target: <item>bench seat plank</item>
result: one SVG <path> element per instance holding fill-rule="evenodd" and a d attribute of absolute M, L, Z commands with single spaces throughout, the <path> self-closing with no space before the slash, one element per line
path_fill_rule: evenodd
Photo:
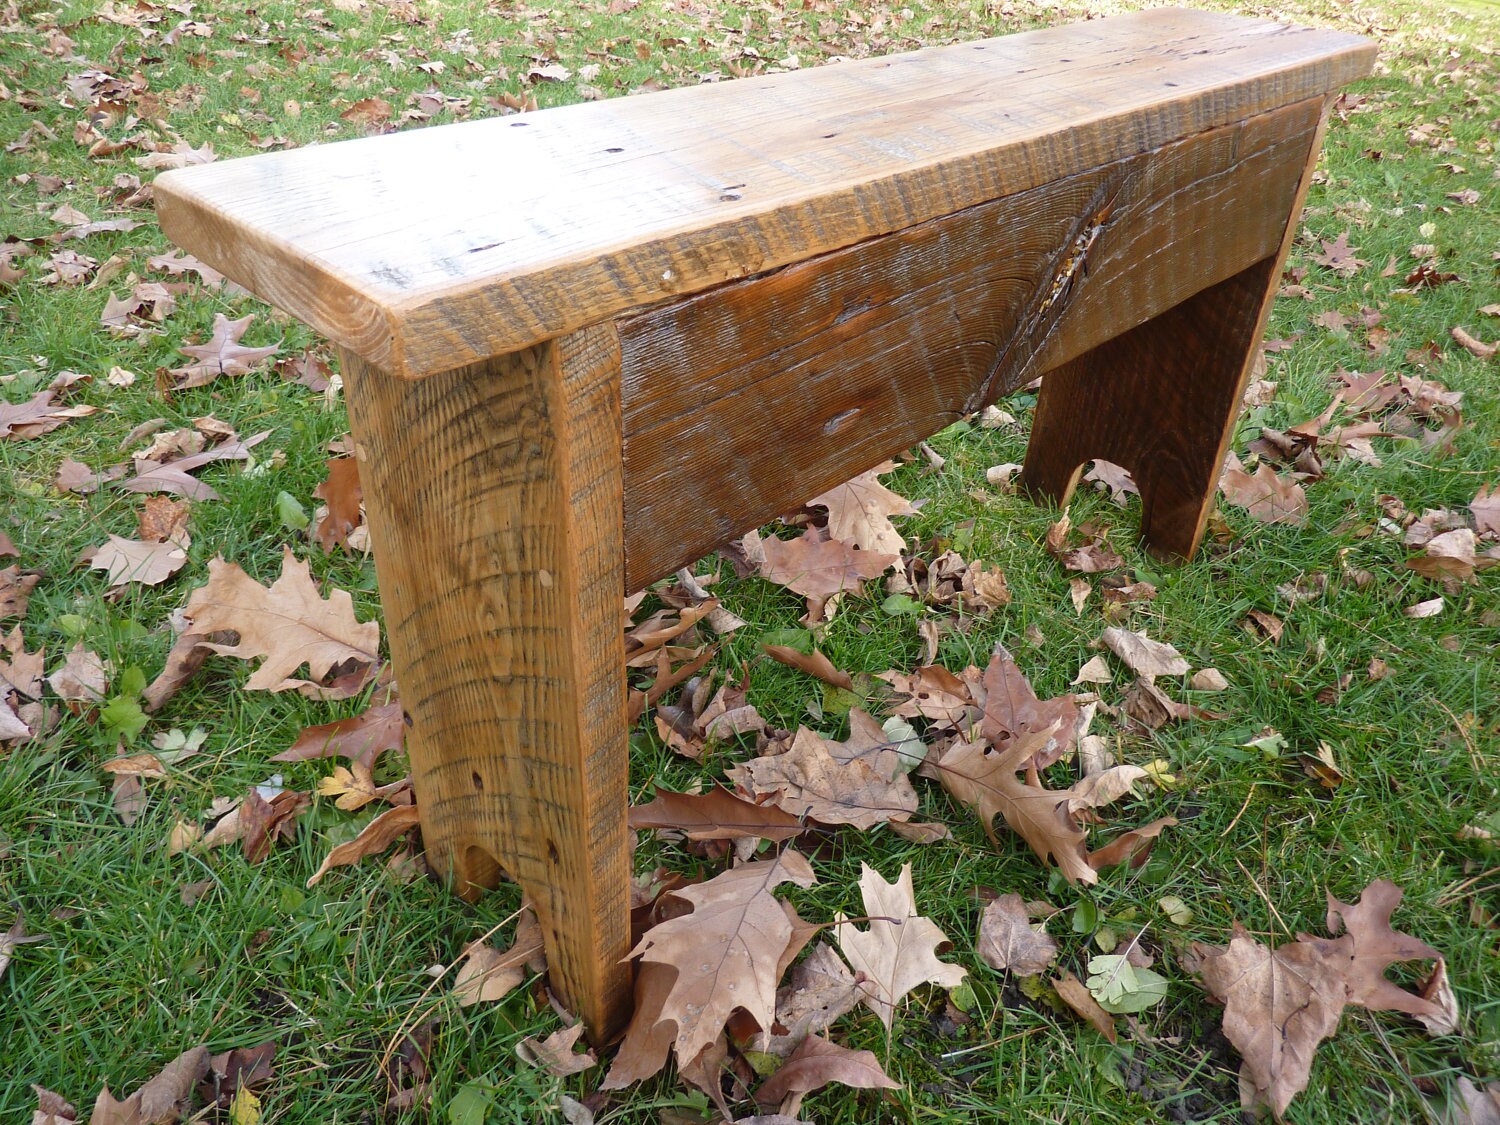
<path fill-rule="evenodd" d="M 392 375 L 417 378 L 512 351 L 662 300 L 677 298 L 1085 172 L 1248 117 L 1319 95 L 1367 72 L 1375 47 L 1355 36 L 1199 11 L 1159 9 L 1061 28 L 745 80 L 296 150 L 170 172 L 155 181 L 158 208 L 165 233 L 239 282 Z"/>

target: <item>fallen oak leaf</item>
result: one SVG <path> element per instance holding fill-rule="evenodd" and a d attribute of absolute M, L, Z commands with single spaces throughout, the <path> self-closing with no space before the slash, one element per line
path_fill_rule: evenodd
<path fill-rule="evenodd" d="M 132 583 L 147 586 L 159 585 L 177 573 L 188 561 L 185 542 L 177 541 L 150 542 L 126 539 L 110 534 L 105 545 L 98 549 L 90 562 L 90 568 L 107 571 L 109 585 L 114 589 Z"/>
<path fill-rule="evenodd" d="M 747 792 L 768 800 L 795 818 L 807 817 L 824 824 L 848 824 L 863 830 L 888 821 L 908 819 L 919 806 L 918 796 L 905 773 L 896 768 L 885 774 L 862 757 L 840 762 L 817 733 L 800 726 L 788 750 L 747 760 L 727 771 L 728 778 Z"/>
<path fill-rule="evenodd" d="M 1253 475 L 1247 473 L 1236 455 L 1231 452 L 1226 456 L 1226 467 L 1218 485 L 1228 502 L 1246 509 L 1251 517 L 1263 523 L 1301 525 L 1306 519 L 1308 508 L 1305 492 L 1297 481 L 1279 477 L 1269 465 L 1262 461 Z"/>
<path fill-rule="evenodd" d="M 864 580 L 878 577 L 898 561 L 899 555 L 861 550 L 847 543 L 828 538 L 814 529 L 793 541 L 770 537 L 761 542 L 766 558 L 760 569 L 761 576 L 808 598 L 810 620 L 822 619 L 828 599 L 841 592 L 862 593 Z"/>
<path fill-rule="evenodd" d="M 236 645 L 202 642 L 214 652 L 247 660 L 265 658 L 245 683 L 246 690 L 296 690 L 316 698 L 346 697 L 359 691 L 378 658 L 379 624 L 357 622 L 350 593 L 335 588 L 326 599 L 320 596 L 307 563 L 297 560 L 288 548 L 284 553 L 281 576 L 269 588 L 259 585 L 237 565 L 217 557 L 209 563 L 209 582 L 193 592 L 183 612 L 192 631 L 202 633 L 225 631 L 238 634 Z M 352 662 L 366 673 L 353 684 L 325 687 L 325 682 L 340 666 Z M 306 664 L 313 679 L 294 678 L 293 673 Z"/>
<path fill-rule="evenodd" d="M 1106 627 L 1101 636 L 1103 643 L 1137 675 L 1149 679 L 1159 675 L 1185 675 L 1191 670 L 1188 662 L 1171 644 L 1150 640 L 1142 630 L 1138 632 L 1116 627 Z"/>
<path fill-rule="evenodd" d="M 340 457 L 327 461 L 328 476 L 313 492 L 314 497 L 324 500 L 328 507 L 327 514 L 317 523 L 312 536 L 327 553 L 339 546 L 347 546 L 350 533 L 360 526 L 362 494 L 357 460 L 351 457 Z"/>
<path fill-rule="evenodd" d="M 17 564 L 0 570 L 0 620 L 13 617 L 25 617 L 31 593 L 43 577 L 42 571 L 30 570 L 22 570 Z"/>
<path fill-rule="evenodd" d="M 354 864 L 367 857 L 382 852 L 400 837 L 420 824 L 419 812 L 415 804 L 393 807 L 369 821 L 355 838 L 332 849 L 306 884 L 310 889 L 335 867 Z"/>
<path fill-rule="evenodd" d="M 1028 761 L 1039 771 L 1059 760 L 1070 748 L 1080 711 L 1073 695 L 1066 694 L 1043 701 L 1037 696 L 1028 679 L 1002 644 L 996 644 L 980 683 L 984 689 L 982 735 L 997 751 L 1003 751 L 1012 739 L 1024 738 L 1042 731 L 1049 732 L 1049 739 Z"/>
<path fill-rule="evenodd" d="M 1154 841 L 1165 828 L 1177 826 L 1178 820 L 1169 816 L 1158 819 L 1140 827 L 1128 830 L 1103 847 L 1088 854 L 1088 862 L 1096 871 L 1128 862 L 1135 868 L 1144 862 Z"/>
<path fill-rule="evenodd" d="M 555 1077 L 565 1077 L 582 1072 L 596 1065 L 598 1061 L 593 1051 L 588 1049 L 575 1053 L 574 1048 L 585 1027 L 580 1021 L 569 1028 L 560 1029 L 542 1040 L 529 1036 L 522 1039 L 515 1048 L 517 1056 L 529 1064 L 540 1067 Z"/>
<path fill-rule="evenodd" d="M 763 1031 L 773 1026 L 777 984 L 786 964 L 811 933 L 771 891 L 786 881 L 805 888 L 817 880 L 806 859 L 792 850 L 772 859 L 743 864 L 700 884 L 675 888 L 670 895 L 691 905 L 691 913 L 665 920 L 649 929 L 629 955 L 642 961 L 636 984 L 636 1009 L 625 1038 L 602 1088 L 611 1090 L 654 1072 L 664 1064 L 668 1048 L 675 1051 L 680 1065 L 694 1061 L 717 1040 L 734 1009 L 742 1009 Z"/>
<path fill-rule="evenodd" d="M 823 507 L 828 511 L 827 530 L 832 540 L 855 544 L 862 550 L 898 555 L 904 551 L 906 542 L 889 517 L 915 515 L 918 511 L 910 502 L 884 486 L 878 479 L 879 475 L 897 469 L 895 462 L 887 461 L 807 502 L 807 507 Z"/>
<path fill-rule="evenodd" d="M 251 1047 L 239 1047 L 210 1057 L 208 1073 L 198 1087 L 198 1092 L 203 1099 L 224 1109 L 229 1108 L 239 1091 L 263 1085 L 274 1076 L 273 1061 L 279 1045 L 273 1040 Z"/>
<path fill-rule="evenodd" d="M 304 728 L 290 748 L 272 757 L 270 761 L 283 762 L 304 761 L 329 757 L 343 757 L 367 769 L 372 769 L 381 754 L 387 751 L 399 751 L 403 747 L 406 727 L 400 702 L 392 701 L 372 706 L 358 715 L 328 723 Z"/>
<path fill-rule="evenodd" d="M 297 818 L 311 806 L 311 800 L 308 793 L 288 790 L 276 794 L 269 800 L 264 799 L 257 788 L 250 787 L 237 811 L 242 851 L 248 863 L 258 864 L 268 856 L 274 842 L 278 839 L 288 839 L 295 831 Z"/>
<path fill-rule="evenodd" d="M 873 1052 L 866 1050 L 850 1050 L 814 1034 L 806 1037 L 780 1067 L 754 1093 L 755 1100 L 763 1106 L 780 1103 L 789 1096 L 806 1094 L 833 1082 L 858 1089 L 900 1089 L 901 1085 L 885 1073 Z"/>
<path fill-rule="evenodd" d="M 206 385 L 222 375 L 237 376 L 249 373 L 256 364 L 279 351 L 279 344 L 255 348 L 241 345 L 239 341 L 254 319 L 253 314 L 231 321 L 223 313 L 216 313 L 211 338 L 203 344 L 182 345 L 179 350 L 199 362 L 170 370 L 169 374 L 177 381 L 177 386 L 183 389 Z"/>
<path fill-rule="evenodd" d="M 764 1031 L 757 1041 L 757 1048 L 779 1058 L 785 1058 L 809 1035 L 826 1029 L 860 1004 L 863 989 L 860 983 L 831 945 L 821 941 L 812 947 L 807 956 L 793 967 L 787 984 L 777 991 L 775 1027 L 784 1028 L 785 1034 Z"/>
<path fill-rule="evenodd" d="M 525 978 L 528 964 L 544 952 L 540 931 L 518 924 L 512 947 L 503 950 L 478 942 L 472 944 L 464 950 L 465 961 L 454 982 L 453 993 L 462 1007 L 501 999 L 521 983 Z"/>
<path fill-rule="evenodd" d="M 97 407 L 86 405 L 66 407 L 54 403 L 54 390 L 46 389 L 37 392 L 30 400 L 18 404 L 0 401 L 0 440 L 7 439 L 20 440 L 38 437 L 57 429 L 68 421 L 94 414 L 98 411 Z"/>
<path fill-rule="evenodd" d="M 841 913 L 836 916 L 838 943 L 851 967 L 865 978 L 863 1001 L 879 1017 L 889 1035 L 897 1003 L 919 984 L 932 983 L 948 989 L 957 988 L 968 974 L 961 966 L 937 959 L 939 948 L 952 943 L 930 918 L 917 914 L 910 864 L 904 865 L 895 883 L 887 882 L 877 871 L 862 862 L 859 884 L 869 927 L 862 931 Z"/>

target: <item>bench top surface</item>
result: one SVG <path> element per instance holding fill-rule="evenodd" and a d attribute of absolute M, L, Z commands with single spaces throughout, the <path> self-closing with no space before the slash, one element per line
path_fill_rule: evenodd
<path fill-rule="evenodd" d="M 1115 161 L 1196 133 L 1328 92 L 1370 70 L 1375 44 L 1353 35 L 1191 10 L 1157 9 L 1082 24 L 791 72 L 259 155 L 165 173 L 154 189 L 163 229 L 179 245 L 376 365 L 408 378 L 428 375 L 524 346 L 641 307 L 813 256 Z"/>

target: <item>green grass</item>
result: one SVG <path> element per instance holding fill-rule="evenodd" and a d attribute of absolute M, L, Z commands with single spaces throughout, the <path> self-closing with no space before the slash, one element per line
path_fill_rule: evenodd
<path fill-rule="evenodd" d="M 1340 460 L 1308 491 L 1312 512 L 1305 528 L 1264 527 L 1227 507 L 1221 536 L 1180 570 L 1158 567 L 1132 547 L 1137 514 L 1086 491 L 1073 504 L 1074 525 L 1095 519 L 1160 596 L 1125 619 L 1229 678 L 1230 691 L 1196 700 L 1227 715 L 1122 740 L 1125 761 L 1168 760 L 1181 785 L 1148 793 L 1109 815 L 1119 825 L 1178 816 L 1144 869 L 1110 872 L 1086 895 L 1050 876 L 1017 841 L 994 850 L 970 815 L 925 781 L 919 818 L 950 823 L 954 840 L 918 848 L 884 833 L 834 835 L 814 858 L 820 884 L 790 895 L 807 919 L 862 913 L 855 887 L 861 861 L 889 876 L 913 863 L 918 905 L 953 937 L 977 996 L 968 1025 L 944 1026 L 941 994 L 916 993 L 887 1041 L 873 1017 L 847 1016 L 836 1037 L 876 1051 L 905 1088 L 887 1101 L 833 1090 L 813 1096 L 804 1114 L 820 1121 L 1236 1122 L 1235 1058 L 1178 957 L 1189 941 L 1223 942 L 1236 919 L 1263 936 L 1322 931 L 1326 890 L 1349 902 L 1376 877 L 1407 888 L 1396 925 L 1444 950 L 1468 1022 L 1464 1036 L 1432 1040 L 1393 1016 L 1350 1012 L 1287 1116 L 1293 1123 L 1431 1121 L 1424 1095 L 1446 1090 L 1455 1076 L 1500 1077 L 1497 935 L 1472 909 L 1500 913 L 1496 849 L 1455 833 L 1500 816 L 1499 588 L 1493 572 L 1451 594 L 1442 616 L 1412 621 L 1401 610 L 1442 590 L 1403 567 L 1408 551 L 1378 528 L 1385 496 L 1412 510 L 1465 506 L 1482 484 L 1500 484 L 1498 370 L 1450 343 L 1453 324 L 1492 340 L 1500 323 L 1476 312 L 1495 301 L 1497 62 L 1479 48 L 1500 36 L 1495 4 L 1447 10 L 1390 0 L 1357 10 L 1311 1 L 1274 13 L 1379 35 L 1384 48 L 1379 74 L 1356 87 L 1369 108 L 1334 124 L 1292 265 L 1308 265 L 1315 300 L 1278 300 L 1270 335 L 1301 338 L 1269 363 L 1279 396 L 1244 420 L 1234 447 L 1319 413 L 1337 368 L 1418 373 L 1406 354 L 1435 341 L 1443 358 L 1426 376 L 1465 393 L 1465 428 L 1447 457 L 1380 439 L 1381 468 Z M 51 737 L 0 754 L 0 927 L 15 903 L 47 941 L 21 947 L 0 985 L 0 1121 L 26 1119 L 36 1081 L 87 1107 L 103 1083 L 123 1095 L 200 1041 L 217 1051 L 277 1039 L 276 1078 L 261 1091 L 267 1122 L 375 1121 L 385 1094 L 381 1062 L 405 1033 L 438 1018 L 430 1057 L 432 1116 L 440 1122 L 466 1082 L 492 1086 L 491 1122 L 561 1120 L 557 1096 L 591 1093 L 599 1071 L 558 1082 L 517 1062 L 514 1043 L 559 1025 L 533 989 L 466 1012 L 427 974 L 517 909 L 514 887 L 470 907 L 428 882 L 397 883 L 377 862 L 335 872 L 310 892 L 303 885 L 326 851 L 367 819 L 321 802 L 260 867 L 234 851 L 166 856 L 171 824 L 280 771 L 289 786 L 312 788 L 329 763 L 270 764 L 303 727 L 359 708 L 243 692 L 244 667 L 216 659 L 146 730 L 206 728 L 206 752 L 148 788 L 148 811 L 129 829 L 114 815 L 102 762 L 116 754 L 116 737 L 89 716 L 66 715 Z M 467 117 L 495 113 L 486 100 L 532 92 L 542 106 L 697 80 L 797 54 L 803 65 L 1081 18 L 1114 5 L 695 6 L 647 1 L 638 6 L 354 5 L 317 10 L 277 3 L 195 14 L 213 34 L 161 40 L 184 17 L 165 8 L 152 36 L 96 17 L 97 4 L 23 5 L 0 45 L 0 137 L 42 122 L 57 136 L 0 156 L 4 234 L 29 239 L 57 229 L 46 217 L 62 202 L 104 219 L 114 176 L 138 172 L 132 154 L 90 160 L 72 134 L 81 115 L 63 81 L 94 66 L 148 88 L 129 105 L 142 124 L 103 128 L 112 140 L 136 129 L 241 156 L 271 138 L 298 145 L 362 133 L 339 115 L 362 98 L 384 97 L 398 118 L 424 90 L 469 99 Z M 0 293 L 0 396 L 16 402 L 66 368 L 97 377 L 72 396 L 103 411 L 36 440 L 0 442 L 0 524 L 43 578 L 23 623 L 29 648 L 46 647 L 49 671 L 79 637 L 116 666 L 155 675 L 171 642 L 168 621 L 218 553 L 269 581 L 289 543 L 321 582 L 353 590 L 362 617 L 379 613 L 371 562 L 313 548 L 280 523 L 275 496 L 285 490 L 311 508 L 329 443 L 347 428 L 343 407 L 266 372 L 163 398 L 152 372 L 179 363 L 177 345 L 206 337 L 215 313 L 257 316 L 245 343 L 324 348 L 311 334 L 249 298 L 189 290 L 157 336 L 120 341 L 97 326 L 107 291 L 120 292 L 166 244 L 146 209 L 139 229 L 68 244 L 98 260 L 126 259 L 112 286 L 41 286 L 45 251 L 17 263 L 25 279 Z M 1043 697 L 1065 691 L 1103 626 L 1097 597 L 1075 615 L 1065 573 L 1041 548 L 1052 514 L 1011 495 L 977 499 L 986 465 L 1022 459 L 1025 433 L 958 427 L 935 440 L 947 467 L 906 466 L 886 481 L 927 506 L 902 526 L 909 539 L 1003 566 L 1014 604 L 943 638 L 938 659 L 955 670 L 1006 644 Z M 1087 896 L 1109 925 L 1142 925 L 1173 990 L 1140 1037 L 1117 1048 L 978 962 L 972 952 L 981 887 L 1072 907 Z M 74 565 L 82 549 L 133 531 L 137 498 L 111 490 L 83 498 L 50 488 L 63 457 L 110 465 L 126 432 L 153 417 L 181 426 L 209 412 L 247 434 L 270 428 L 254 474 L 219 465 L 201 473 L 225 499 L 194 506 L 189 567 L 168 585 L 107 600 L 103 575 Z M 800 599 L 759 580 L 736 581 L 726 572 L 717 590 L 747 622 L 715 665 L 728 675 L 750 663 L 750 699 L 773 724 L 840 733 L 839 699 L 756 653 L 766 631 L 796 625 Z M 883 615 L 878 597 L 845 605 L 821 642 L 834 663 L 853 672 L 916 667 L 923 651 L 912 617 Z M 633 737 L 632 793 L 720 778 L 730 754 L 693 764 L 663 751 L 645 722 Z M 1462 282 L 1406 295 L 1380 268 L 1418 242 L 1432 242 Z M 612 1099 L 599 1121 L 655 1122 L 685 1095 L 666 1077 Z M 1313 324 L 1319 312 L 1381 309 L 1390 338 L 1384 355 Z M 1347 281 L 1310 263 L 1315 241 L 1345 232 L 1371 266 Z M 1346 776 L 1331 794 L 1306 777 L 1296 757 L 1331 745 Z M 1331 579 L 1322 597 L 1291 606 L 1276 587 L 1316 573 Z M 637 860 L 712 873 L 681 850 L 647 841 Z M 1091 945 L 1063 917 L 1050 926 L 1076 971 Z M 1286 619 L 1277 644 L 1239 628 L 1251 608 Z M 543 58 L 570 68 L 569 82 L 526 84 L 526 70 Z M 1266 726 L 1287 736 L 1279 759 L 1240 745 Z M 1165 893 L 1182 897 L 1195 918 L 1174 927 L 1154 904 Z M 19 176 L 61 176 L 69 186 L 47 197 Z M 125 391 L 101 381 L 118 364 L 141 376 Z M 188 907 L 180 888 L 206 878 L 212 889 Z M 1347 672 L 1353 680 L 1332 703 L 1314 698 Z M 1423 122 L 1448 150 L 1407 141 Z M 1033 401 L 1023 395 L 1005 405 L 1026 424 Z M 1468 187 L 1485 197 L 1476 207 L 1445 198 Z M 1365 675 L 1376 657 L 1391 667 L 1387 679 Z"/>

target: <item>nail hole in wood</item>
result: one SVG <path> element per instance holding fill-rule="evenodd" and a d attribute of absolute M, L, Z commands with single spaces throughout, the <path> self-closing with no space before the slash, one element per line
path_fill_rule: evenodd
<path fill-rule="evenodd" d="M 560 861 L 560 854 L 558 849 L 553 841 L 548 840 L 548 851 L 549 861 L 555 864 Z"/>
<path fill-rule="evenodd" d="M 737 201 L 742 197 L 739 194 L 726 192 L 720 195 L 720 201 L 728 202 Z"/>
<path fill-rule="evenodd" d="M 603 150 L 607 153 L 612 154 L 617 154 L 625 151 L 621 148 L 617 147 L 610 147 Z"/>
<path fill-rule="evenodd" d="M 475 771 L 472 774 L 472 780 L 477 791 L 482 792 L 484 791 L 484 782 L 479 772 Z"/>

